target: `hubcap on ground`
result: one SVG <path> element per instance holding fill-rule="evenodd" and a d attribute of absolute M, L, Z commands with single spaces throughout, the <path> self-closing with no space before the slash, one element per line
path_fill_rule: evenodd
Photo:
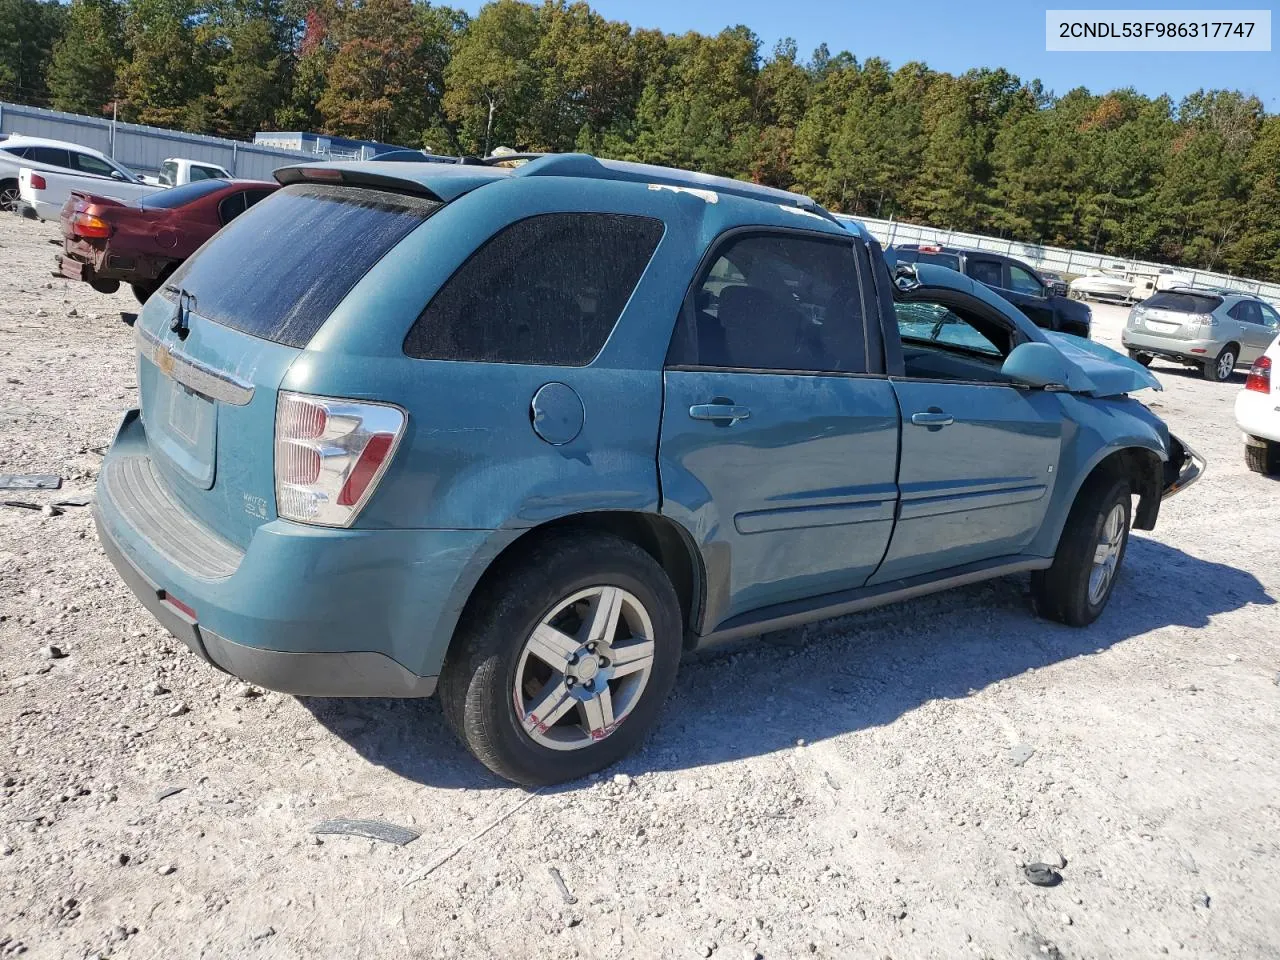
<path fill-rule="evenodd" d="M 652 620 L 641 602 L 632 593 L 614 586 L 598 586 L 584 589 L 559 602 L 540 622 L 526 641 L 517 665 L 513 692 L 516 715 L 525 732 L 538 744 L 558 751 L 584 748 L 609 736 L 636 706 L 647 684 L 653 664 L 654 648 Z"/>
<path fill-rule="evenodd" d="M 1091 604 L 1097 605 L 1106 594 L 1115 574 L 1123 544 L 1125 529 L 1123 505 L 1117 504 L 1112 507 L 1103 524 L 1095 550 L 1094 562 L 1089 581 L 1089 600 Z"/>
<path fill-rule="evenodd" d="M 1217 372 L 1219 380 L 1225 380 L 1230 376 L 1234 369 L 1235 359 L 1234 355 L 1229 352 L 1225 352 L 1218 360 Z"/>

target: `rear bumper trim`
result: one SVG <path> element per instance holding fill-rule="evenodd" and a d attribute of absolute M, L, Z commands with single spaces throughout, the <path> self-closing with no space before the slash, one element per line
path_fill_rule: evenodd
<path fill-rule="evenodd" d="M 107 529 L 97 506 L 93 515 L 104 551 L 126 584 L 161 625 L 203 660 L 220 670 L 261 687 L 297 696 L 418 698 L 431 696 L 435 692 L 437 676 L 418 676 L 384 654 L 366 651 L 344 652 L 289 652 L 268 650 L 237 643 L 201 627 L 197 621 L 165 601 L 168 595 L 129 559 Z"/>

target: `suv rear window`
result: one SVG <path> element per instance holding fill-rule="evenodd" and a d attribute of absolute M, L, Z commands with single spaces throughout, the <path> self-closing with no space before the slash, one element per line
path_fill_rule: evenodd
<path fill-rule="evenodd" d="M 956 271 L 960 270 L 959 255 L 952 253 L 935 253 L 929 252 L 921 253 L 916 249 L 895 249 L 894 253 L 900 261 L 912 263 L 923 263 L 939 265 Z"/>
<path fill-rule="evenodd" d="M 462 265 L 433 298 L 405 338 L 404 352 L 414 358 L 574 366 L 588 365 L 604 345 L 651 258 L 664 230 L 662 221 L 641 216 L 591 213 L 567 213 L 533 216 L 510 225 L 492 237 Z"/>
<path fill-rule="evenodd" d="M 1222 298 L 1214 295 L 1164 291 L 1158 291 L 1142 303 L 1142 307 L 1194 314 L 1204 314 L 1211 313 L 1223 303 Z"/>
<path fill-rule="evenodd" d="M 172 288 L 179 288 L 195 297 L 194 310 L 198 315 L 250 335 L 302 349 L 354 285 L 387 253 L 442 205 L 438 201 L 346 185 L 297 184 L 282 189 L 236 218 L 173 275 L 166 287 L 166 296 L 173 297 Z"/>

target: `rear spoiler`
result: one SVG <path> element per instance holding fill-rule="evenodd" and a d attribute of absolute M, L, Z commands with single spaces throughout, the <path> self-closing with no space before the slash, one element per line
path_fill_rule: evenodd
<path fill-rule="evenodd" d="M 122 207 L 128 205 L 118 199 L 106 197 L 90 193 L 84 191 L 72 190 L 69 195 L 69 199 L 73 202 L 82 201 L 87 204 L 91 204 L 99 206 L 111 206 Z"/>
<path fill-rule="evenodd" d="M 395 192 L 412 194 L 443 203 L 442 198 L 421 183 L 413 179 L 352 167 L 318 164 L 305 164 L 277 168 L 272 175 L 283 186 L 306 182 L 316 183 L 349 184 L 358 186 L 379 187 Z"/>

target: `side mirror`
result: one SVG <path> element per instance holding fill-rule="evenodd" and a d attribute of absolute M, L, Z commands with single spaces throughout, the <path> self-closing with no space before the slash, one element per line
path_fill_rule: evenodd
<path fill-rule="evenodd" d="M 1033 388 L 1066 387 L 1069 377 L 1068 360 L 1051 344 L 1039 342 L 1028 342 L 1019 345 L 1011 352 L 1002 365 L 1002 373 L 1017 383 Z"/>

